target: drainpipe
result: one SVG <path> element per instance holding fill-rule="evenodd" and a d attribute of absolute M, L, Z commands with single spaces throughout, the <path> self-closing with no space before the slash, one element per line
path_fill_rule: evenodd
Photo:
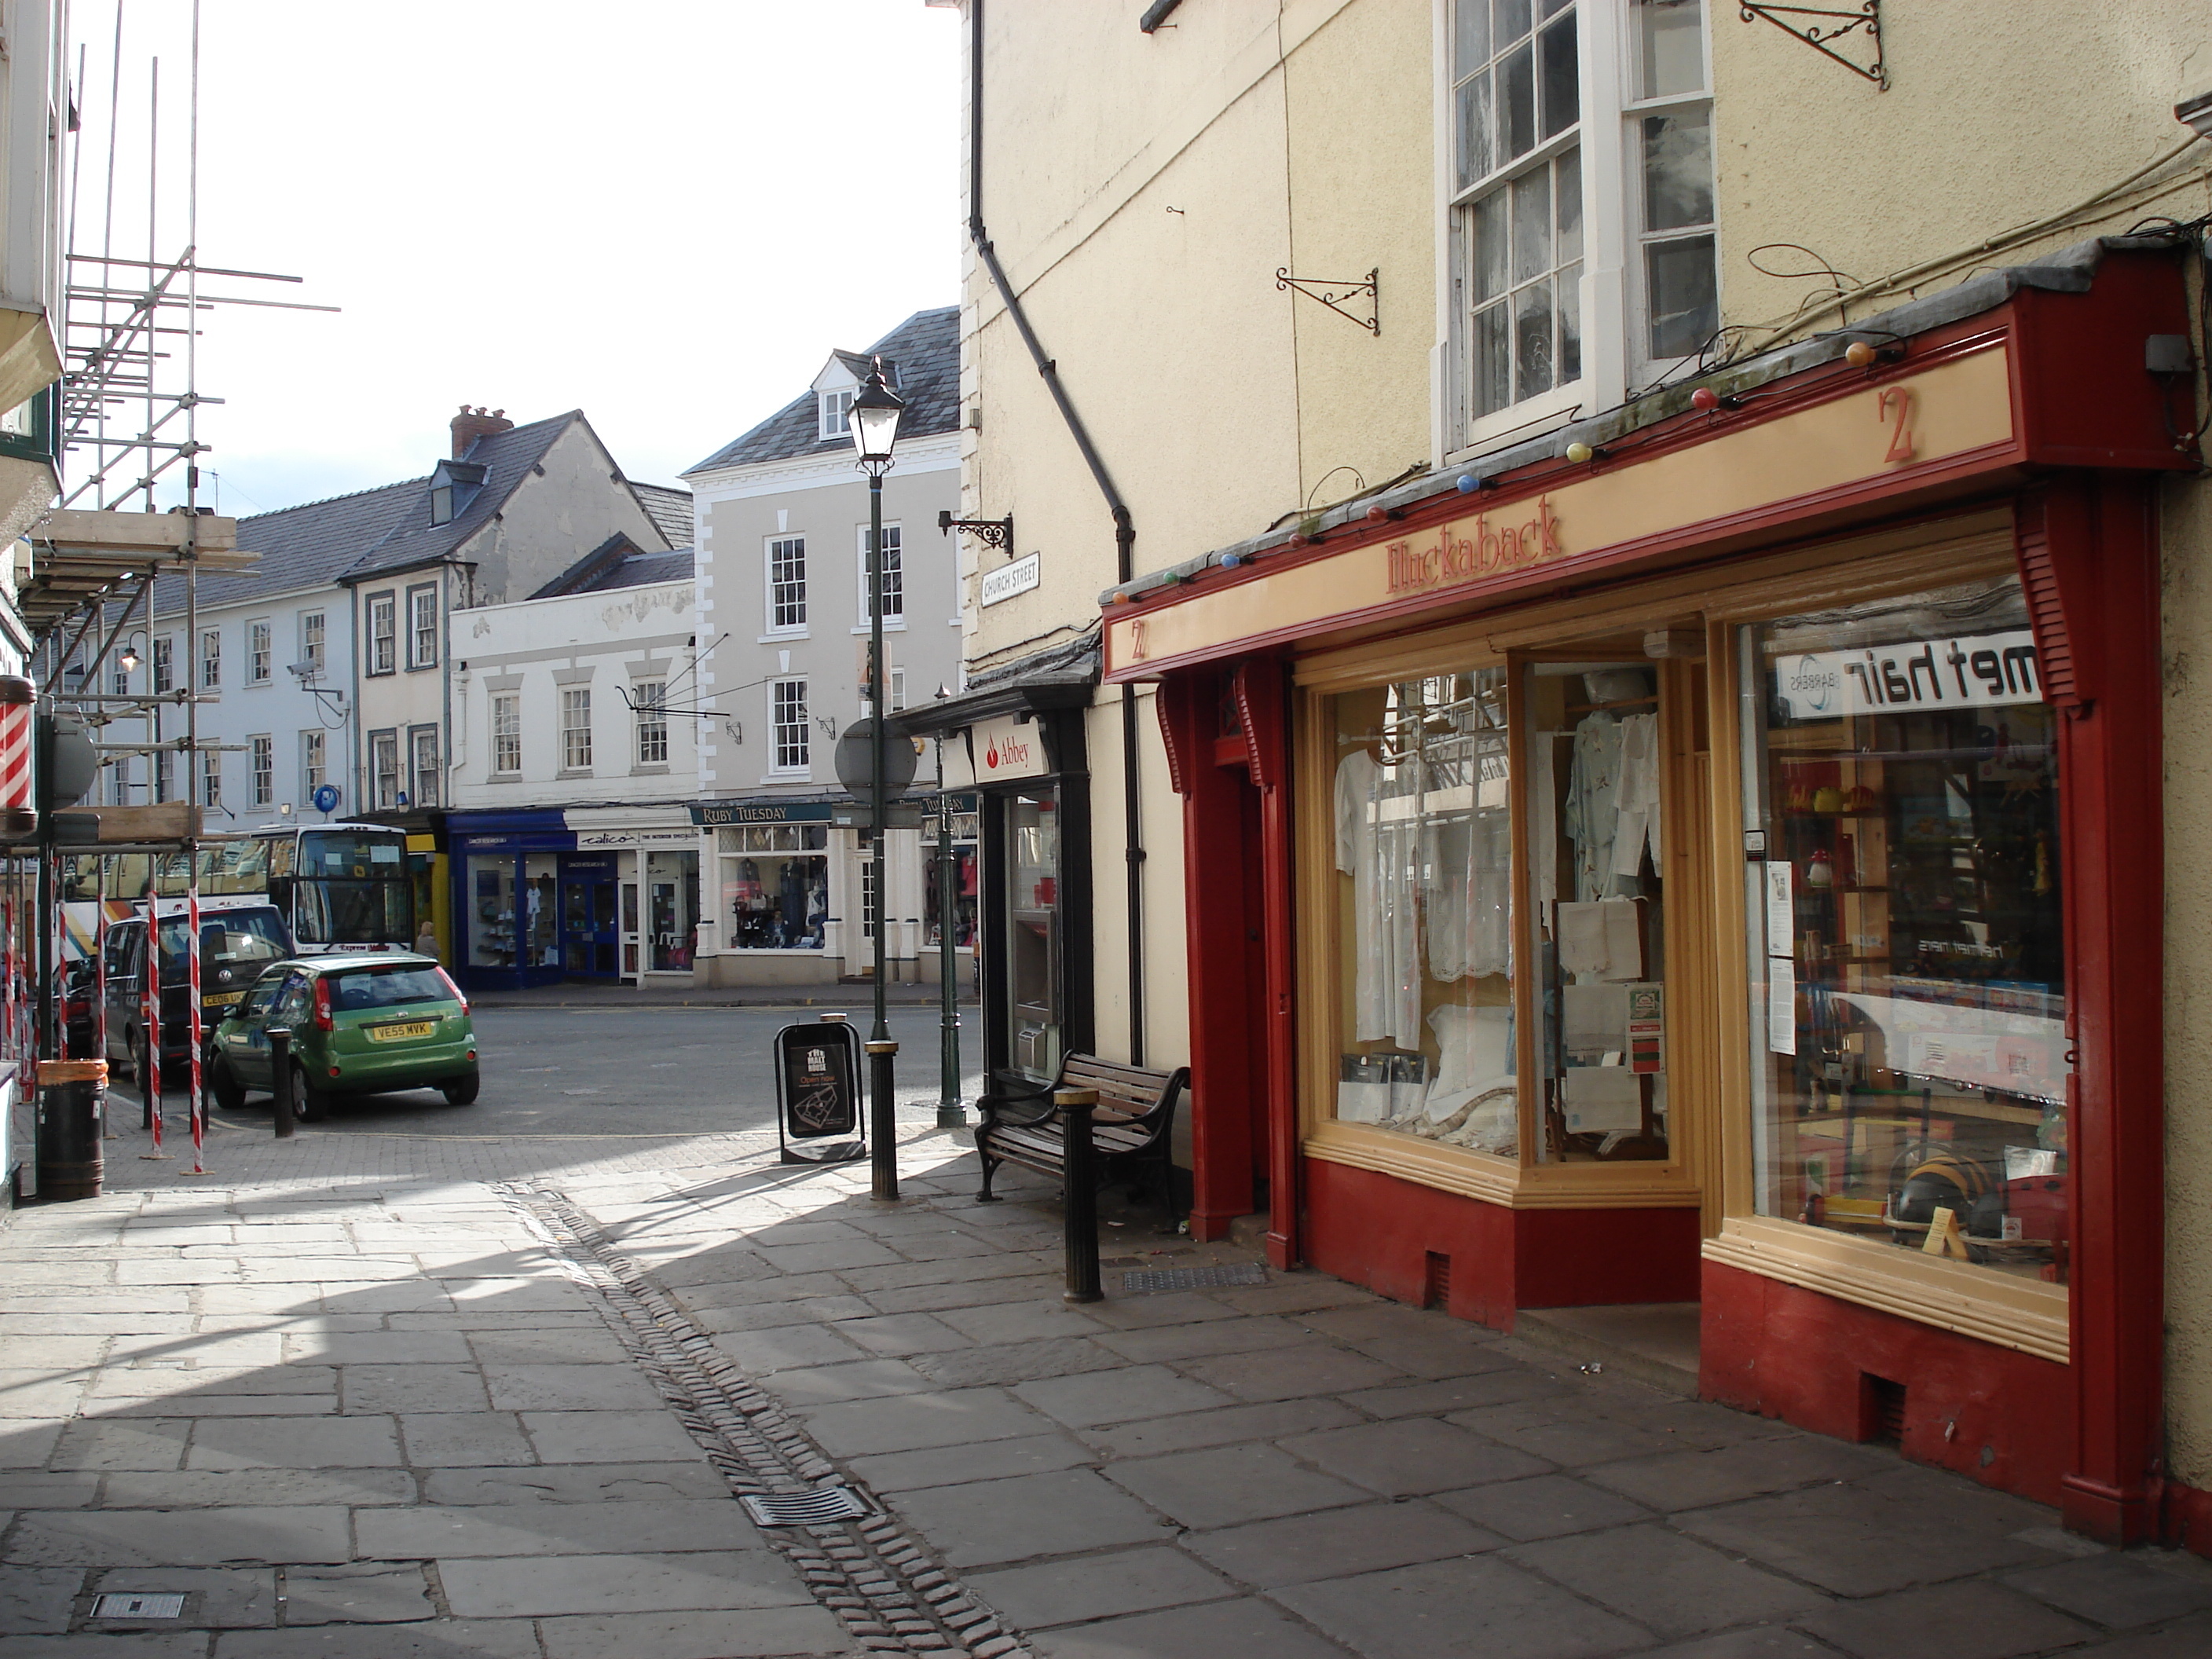
<path fill-rule="evenodd" d="M 969 0 L 970 34 L 969 235 L 974 246 L 1105 501 L 1115 527 L 1119 583 L 1133 580 L 1135 534 L 1132 515 L 1096 449 L 1057 373 L 1056 363 L 1044 351 L 988 236 L 981 210 L 982 175 L 983 0 Z M 1121 743 L 1125 811 L 1126 897 L 1127 915 L 1130 1065 L 1145 1064 L 1144 921 L 1142 869 L 1146 855 L 1143 844 L 1137 746 L 1138 716 L 1134 686 L 1125 684 L 1121 688 Z"/>

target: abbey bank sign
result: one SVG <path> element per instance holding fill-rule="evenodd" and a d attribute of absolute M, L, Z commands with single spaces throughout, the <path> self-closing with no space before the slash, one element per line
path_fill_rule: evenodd
<path fill-rule="evenodd" d="M 1440 524 L 1364 537 L 1347 526 L 1318 548 L 1277 550 L 1237 574 L 1222 572 L 1105 613 L 1106 678 L 1127 681 L 1273 644 L 1418 617 L 1425 611 L 1459 613 L 1578 580 L 1747 545 L 1846 519 L 1853 507 L 1974 477 L 2025 459 L 2016 435 L 2008 337 L 1997 332 L 1913 374 L 1875 382 L 1854 372 L 1822 381 L 1825 398 L 1767 416 L 1753 403 L 1741 417 L 1628 435 L 1597 464 L 1548 469 L 1540 482 L 1470 499 L 1480 509 Z"/>

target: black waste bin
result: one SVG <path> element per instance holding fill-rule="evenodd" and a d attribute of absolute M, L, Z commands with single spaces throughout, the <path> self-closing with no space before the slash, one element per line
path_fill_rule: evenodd
<path fill-rule="evenodd" d="M 106 1092 L 106 1064 L 100 1060 L 50 1060 L 39 1061 L 35 1146 L 39 1193 L 44 1199 L 69 1200 L 100 1196 L 104 1176 L 104 1132 Z"/>

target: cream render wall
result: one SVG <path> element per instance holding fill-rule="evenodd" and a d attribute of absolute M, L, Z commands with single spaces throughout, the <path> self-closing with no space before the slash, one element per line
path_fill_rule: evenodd
<path fill-rule="evenodd" d="M 2212 209 L 2212 143 L 2191 145 L 2172 106 L 2212 87 L 2212 33 L 2201 0 L 2049 0 L 2012 16 L 1964 21 L 1954 9 L 1898 4 L 1882 14 L 1892 88 L 1884 94 L 1763 24 L 1741 25 L 1721 6 L 1711 21 L 1724 319 L 1759 343 L 1832 282 L 1762 276 L 1747 261 L 1762 244 L 1793 243 L 1814 252 L 1759 256 L 1775 270 L 1826 264 L 1867 284 L 1934 261 L 1936 268 L 1866 297 L 1847 311 L 1856 319 L 1987 269 L 2161 216 L 2186 222 Z M 2166 930 L 2166 1253 L 2168 1474 L 2193 1486 L 2212 1489 L 2212 1226 L 2202 1195 L 2212 1176 L 2212 509 L 2203 482 L 2182 478 L 2163 489 Z M 1814 309 L 1788 333 L 1837 325 L 1832 309 Z M 2069 213 L 2165 158 L 2165 163 L 2080 213 Z"/>

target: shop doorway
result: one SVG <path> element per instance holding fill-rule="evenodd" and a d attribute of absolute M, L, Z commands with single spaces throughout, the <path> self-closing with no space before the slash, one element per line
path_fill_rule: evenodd
<path fill-rule="evenodd" d="M 613 978 L 617 975 L 617 884 L 611 860 L 569 860 L 562 872 L 562 967 L 570 977 Z"/>

